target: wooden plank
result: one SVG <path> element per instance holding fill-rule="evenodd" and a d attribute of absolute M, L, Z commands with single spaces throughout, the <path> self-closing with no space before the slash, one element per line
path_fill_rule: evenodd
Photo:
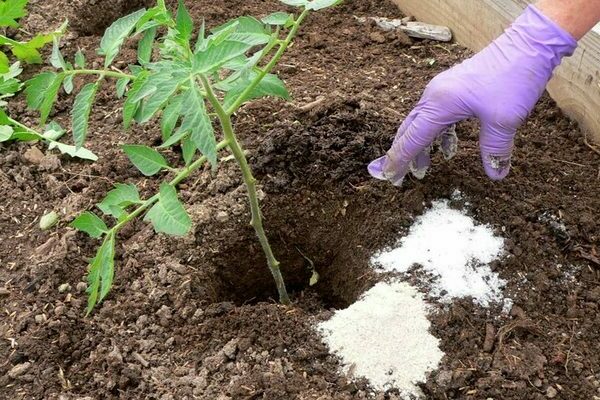
<path fill-rule="evenodd" d="M 460 43 L 476 51 L 482 49 L 503 32 L 531 1 L 523 0 L 393 0 L 406 15 L 411 15 L 423 22 L 447 26 L 452 29 L 455 39 Z M 582 130 L 596 142 L 600 144 L 600 29 L 595 29 L 582 39 L 576 52 L 572 57 L 564 59 L 547 88 L 550 94 L 564 112 L 579 123 Z"/>
<path fill-rule="evenodd" d="M 401 30 L 409 36 L 417 38 L 448 42 L 452 40 L 452 33 L 448 27 L 411 21 L 405 22 L 400 19 L 390 19 L 382 17 L 371 17 L 367 18 L 361 17 L 355 17 L 359 22 L 364 23 L 372 19 L 383 31 Z"/>

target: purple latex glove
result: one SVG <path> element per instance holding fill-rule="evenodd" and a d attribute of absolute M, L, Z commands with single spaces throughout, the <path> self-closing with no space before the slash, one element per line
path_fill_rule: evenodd
<path fill-rule="evenodd" d="M 400 186 L 405 175 L 410 171 L 418 178 L 423 177 L 430 164 L 430 148 L 435 139 L 439 138 L 445 155 L 452 155 L 451 146 L 456 146 L 456 139 L 446 131 L 457 122 L 475 116 L 481 121 L 480 148 L 485 171 L 492 180 L 504 179 L 509 173 L 514 137 L 517 129 L 525 120 L 541 96 L 554 71 L 564 56 L 572 55 L 577 45 L 576 39 L 533 6 L 529 6 L 526 10 L 505 33 L 473 57 L 435 77 L 426 88 L 419 103 L 403 122 L 387 155 L 372 162 L 369 166 L 369 173 L 376 178 L 391 181 L 395 186 Z"/>

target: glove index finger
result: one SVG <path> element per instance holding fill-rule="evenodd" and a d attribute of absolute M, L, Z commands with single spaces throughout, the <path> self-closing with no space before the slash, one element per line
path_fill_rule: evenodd
<path fill-rule="evenodd" d="M 418 113 L 418 111 L 415 107 L 408 115 L 404 120 L 398 129 L 396 139 L 399 137 L 403 136 L 416 117 Z"/>
<path fill-rule="evenodd" d="M 425 150 L 429 148 L 437 137 L 447 128 L 447 124 L 437 122 L 436 115 L 429 114 L 427 111 L 420 111 L 415 113 L 410 122 L 405 128 L 402 136 L 398 136 L 394 142 L 390 151 L 396 154 L 398 159 L 407 163 L 414 160 Z"/>

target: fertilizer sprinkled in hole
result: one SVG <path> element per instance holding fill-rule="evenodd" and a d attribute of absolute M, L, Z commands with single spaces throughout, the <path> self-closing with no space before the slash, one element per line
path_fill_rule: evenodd
<path fill-rule="evenodd" d="M 477 304 L 487 308 L 492 302 L 499 302 L 503 301 L 502 288 L 506 282 L 493 272 L 488 264 L 501 256 L 503 252 L 503 239 L 495 235 L 489 226 L 476 224 L 474 220 L 462 211 L 451 209 L 446 201 L 433 202 L 431 209 L 417 219 L 406 237 L 402 238 L 397 247 L 378 254 L 372 260 L 373 264 L 382 268 L 382 272 L 397 272 L 406 273 L 415 265 L 422 267 L 422 271 L 434 279 L 429 288 L 431 295 L 440 299 L 444 302 L 449 302 L 455 298 L 472 297 Z"/>
<path fill-rule="evenodd" d="M 330 350 L 341 358 L 346 374 L 367 378 L 375 390 L 399 389 L 403 396 L 411 397 L 423 395 L 416 384 L 427 380 L 427 374 L 437 368 L 444 354 L 439 348 L 439 340 L 429 333 L 430 323 L 427 318 L 428 308 L 420 293 L 407 283 L 401 282 L 386 283 L 380 282 L 362 296 L 360 300 L 343 310 L 337 311 L 332 318 L 319 324 L 318 328 Z"/>
<path fill-rule="evenodd" d="M 346 309 L 337 311 L 331 319 L 319 324 L 318 328 L 330 350 L 341 358 L 346 373 L 353 376 L 365 377 L 376 390 L 398 389 L 403 396 L 424 398 L 417 384 L 427 379 L 427 374 L 437 368 L 444 354 L 439 348 L 439 340 L 429 332 L 430 324 L 428 317 L 430 310 L 421 293 L 414 287 L 405 282 L 380 282 L 367 292 L 355 303 Z M 512 307 L 512 299 L 502 297 L 502 287 L 506 284 L 490 268 L 489 263 L 499 258 L 503 252 L 503 238 L 495 236 L 490 226 L 478 224 L 462 211 L 451 209 L 446 201 L 436 201 L 426 213 L 416 219 L 407 236 L 401 239 L 397 247 L 383 252 L 373 257 L 372 263 L 382 268 L 383 272 L 408 272 L 415 265 L 420 265 L 432 281 L 424 284 L 432 297 L 448 303 L 456 298 L 471 297 L 477 304 L 486 307 L 493 303 L 502 303 L 505 313 Z M 451 196 L 455 200 L 463 200 L 461 192 L 457 191 Z"/>

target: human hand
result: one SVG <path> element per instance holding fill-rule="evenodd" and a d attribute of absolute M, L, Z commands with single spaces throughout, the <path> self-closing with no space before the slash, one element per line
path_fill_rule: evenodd
<path fill-rule="evenodd" d="M 430 164 L 430 148 L 435 139 L 440 137 L 442 150 L 447 157 L 451 157 L 458 142 L 451 128 L 454 124 L 464 119 L 475 117 L 481 121 L 480 148 L 485 173 L 493 180 L 501 180 L 509 174 L 514 138 L 517 128 L 523 123 L 541 96 L 554 71 L 564 56 L 572 55 L 577 45 L 576 39 L 533 6 L 529 6 L 507 31 L 478 54 L 437 76 L 428 84 L 420 101 L 401 126 L 391 148 L 386 155 L 372 162 L 368 168 L 371 175 L 376 178 L 389 181 L 399 187 L 409 170 L 418 178 L 422 178 Z"/>

